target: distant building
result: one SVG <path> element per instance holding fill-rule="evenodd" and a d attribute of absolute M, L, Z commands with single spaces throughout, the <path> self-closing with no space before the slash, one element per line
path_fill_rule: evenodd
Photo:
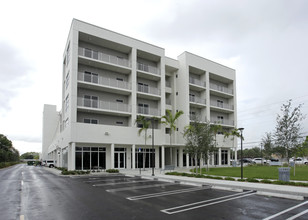
<path fill-rule="evenodd" d="M 143 153 L 145 153 L 145 167 L 151 167 L 152 162 L 157 169 L 172 164 L 178 167 L 190 167 L 194 161 L 183 152 L 185 143 L 183 136 L 184 127 L 188 125 L 192 119 L 197 118 L 201 121 L 208 121 L 221 124 L 226 131 L 236 127 L 236 85 L 235 70 L 185 51 L 176 60 L 165 56 L 165 50 L 157 46 L 74 19 L 71 26 L 63 57 L 62 90 L 62 109 L 58 113 L 55 105 L 45 105 L 43 116 L 43 134 L 42 157 L 57 160 L 57 165 L 72 170 L 76 170 L 120 168 L 133 169 L 143 166 Z M 171 147 L 169 137 L 169 128 L 162 124 L 155 123 L 154 130 L 154 145 L 155 160 L 151 162 L 152 140 L 150 136 L 145 147 L 144 133 L 138 136 L 139 125 L 134 122 L 139 114 L 148 117 L 162 117 L 168 108 L 174 113 L 181 109 L 184 113 L 177 122 L 177 131 L 173 132 Z M 222 134 L 217 135 L 217 152 L 207 161 L 203 161 L 204 165 L 208 162 L 212 165 L 230 165 L 230 150 L 236 147 L 236 141 L 231 138 L 224 139 Z M 147 134 L 152 135 L 151 128 Z"/>

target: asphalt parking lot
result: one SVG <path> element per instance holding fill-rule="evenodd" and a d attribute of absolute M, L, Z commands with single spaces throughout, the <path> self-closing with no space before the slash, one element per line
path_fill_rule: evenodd
<path fill-rule="evenodd" d="M 254 190 L 232 190 L 234 191 L 214 189 L 209 186 L 184 185 L 173 181 L 161 181 L 150 178 L 142 178 L 138 176 L 126 176 L 119 173 L 114 175 L 106 175 L 87 177 L 70 177 L 75 181 L 82 183 L 99 193 L 102 191 L 109 193 L 114 199 L 123 200 L 130 203 L 129 206 L 132 209 L 144 210 L 144 219 L 147 219 L 147 210 L 151 210 L 151 215 L 157 215 L 157 218 L 168 219 L 276 219 L 308 219 L 308 201 L 306 198 L 301 201 L 258 195 Z M 140 219 L 140 216 L 135 218 Z"/>

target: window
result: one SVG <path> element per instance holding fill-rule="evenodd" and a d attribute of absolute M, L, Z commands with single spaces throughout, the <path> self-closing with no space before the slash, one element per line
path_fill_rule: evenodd
<path fill-rule="evenodd" d="M 84 118 L 84 123 L 93 124 L 98 124 L 98 119 L 96 119 Z"/>
<path fill-rule="evenodd" d="M 123 100 L 119 99 L 116 99 L 116 102 L 123 103 Z"/>
<path fill-rule="evenodd" d="M 123 125 L 124 124 L 123 121 L 117 121 L 116 124 L 119 125 Z"/>
<path fill-rule="evenodd" d="M 84 54 L 85 53 L 84 55 L 87 57 L 92 58 L 92 50 L 88 48 L 85 48 Z"/>
<path fill-rule="evenodd" d="M 66 54 L 66 65 L 68 65 L 70 60 L 70 42 L 69 42 L 67 47 Z"/>
<path fill-rule="evenodd" d="M 87 107 L 98 108 L 98 97 L 96 96 L 84 95 L 84 106 Z"/>
<path fill-rule="evenodd" d="M 69 84 L 69 72 L 70 74 L 69 70 L 66 76 L 65 83 L 65 89 L 67 89 Z"/>
<path fill-rule="evenodd" d="M 218 122 L 223 124 L 224 118 L 223 116 L 217 116 Z"/>
<path fill-rule="evenodd" d="M 189 94 L 189 101 L 194 102 L 195 102 L 195 94 Z"/>
<path fill-rule="evenodd" d="M 139 82 L 138 85 L 138 91 L 146 93 L 150 93 L 149 92 L 148 84 L 143 83 Z"/>
<path fill-rule="evenodd" d="M 64 100 L 65 107 L 65 111 L 66 113 L 69 107 L 69 95 L 67 95 L 65 101 Z"/>
<path fill-rule="evenodd" d="M 217 106 L 223 108 L 223 101 L 221 100 L 217 100 Z"/>
<path fill-rule="evenodd" d="M 88 71 L 85 71 L 84 74 L 84 80 L 85 82 L 96 83 L 97 85 L 98 81 L 98 75 L 97 73 L 93 73 Z"/>
<path fill-rule="evenodd" d="M 145 114 L 149 114 L 149 105 L 148 104 L 140 103 L 138 105 L 138 113 Z"/>
<path fill-rule="evenodd" d="M 116 78 L 116 80 L 120 81 L 124 81 L 123 78 Z"/>

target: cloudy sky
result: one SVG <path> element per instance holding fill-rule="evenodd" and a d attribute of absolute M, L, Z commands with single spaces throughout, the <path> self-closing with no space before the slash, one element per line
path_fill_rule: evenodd
<path fill-rule="evenodd" d="M 10 0 L 1 3 L 0 24 L 0 132 L 12 140 L 15 147 L 22 153 L 30 151 L 41 151 L 43 104 L 55 104 L 60 107 L 61 101 L 61 80 L 63 52 L 71 22 L 74 18 L 127 35 L 152 44 L 165 48 L 167 57 L 175 58 L 185 50 L 236 69 L 237 77 L 238 112 L 238 127 L 244 127 L 245 147 L 259 146 L 260 140 L 265 132 L 274 131 L 276 117 L 281 105 L 289 99 L 293 99 L 293 105 L 304 104 L 302 112 L 308 114 L 308 1 L 302 0 L 199 0 L 118 0 L 57 1 Z M 303 123 L 303 133 L 308 136 L 308 118 Z"/>

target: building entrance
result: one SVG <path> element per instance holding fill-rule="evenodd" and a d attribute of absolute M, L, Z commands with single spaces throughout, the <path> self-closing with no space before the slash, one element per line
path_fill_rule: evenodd
<path fill-rule="evenodd" d="M 126 168 L 126 148 L 115 148 L 114 159 L 114 168 Z"/>

